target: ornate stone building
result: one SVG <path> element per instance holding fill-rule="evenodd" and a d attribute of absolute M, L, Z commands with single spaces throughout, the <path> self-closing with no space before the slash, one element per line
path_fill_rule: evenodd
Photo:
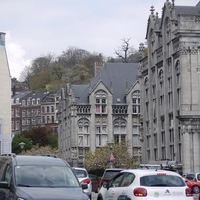
<path fill-rule="evenodd" d="M 74 166 L 83 166 L 85 154 L 90 150 L 94 152 L 96 148 L 100 148 L 106 145 L 110 142 L 118 143 L 127 140 L 131 141 L 131 146 L 129 150 L 135 161 L 140 162 L 140 152 L 141 150 L 139 140 L 139 125 L 140 103 L 140 91 L 139 84 L 137 80 L 138 64 L 134 63 L 108 63 L 104 66 L 102 64 L 100 70 L 99 65 L 95 65 L 95 71 L 97 74 L 91 81 L 89 85 L 67 85 L 63 90 L 61 96 L 61 100 L 58 114 L 59 124 L 58 136 L 59 140 L 59 149 L 61 150 L 63 158 L 65 159 Z"/>
<path fill-rule="evenodd" d="M 147 163 L 153 160 L 169 159 L 173 160 L 182 165 L 182 172 L 200 171 L 200 81 L 200 2 L 195 6 L 176 6 L 174 0 L 171 2 L 168 0 L 164 3 L 161 18 L 158 17 L 158 13 L 154 13 L 154 7 L 152 6 L 150 15 L 148 21 L 146 36 L 148 47 L 148 56 L 143 58 L 140 63 L 139 72 L 139 78 L 141 89 L 141 133 L 142 149 L 146 149 L 142 153 L 142 162 Z M 139 51 L 144 51 L 143 45 Z"/>
<path fill-rule="evenodd" d="M 9 153 L 11 153 L 11 79 L 9 67 L 7 57 L 5 45 L 5 33 L 0 32 L 0 82 L 1 80 L 0 89 L 1 93 L 0 102 L 0 154 Z"/>

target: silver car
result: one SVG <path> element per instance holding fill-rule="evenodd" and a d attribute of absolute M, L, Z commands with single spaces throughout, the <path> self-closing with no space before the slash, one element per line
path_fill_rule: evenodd
<path fill-rule="evenodd" d="M 86 183 L 88 184 L 88 188 L 83 190 L 85 194 L 86 193 L 89 197 L 91 200 L 92 198 L 92 183 L 90 177 L 89 179 L 89 175 L 86 169 L 85 168 L 81 168 L 73 167 L 73 170 L 78 179 L 80 183 Z"/>

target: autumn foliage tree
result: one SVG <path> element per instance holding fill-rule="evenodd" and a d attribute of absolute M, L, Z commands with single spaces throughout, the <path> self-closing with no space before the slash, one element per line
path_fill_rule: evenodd
<path fill-rule="evenodd" d="M 99 148 L 98 147 L 94 153 L 91 152 L 91 151 L 87 153 L 86 157 L 85 158 L 85 166 L 88 171 L 98 169 L 104 169 L 109 168 L 109 161 L 111 153 L 110 147 L 107 144 L 106 146 Z M 129 168 L 133 168 L 137 167 L 133 162 L 133 160 L 129 152 L 128 151 L 129 145 L 130 147 L 129 142 L 125 143 L 114 144 L 112 148 L 112 152 L 114 156 L 115 160 L 113 164 L 113 167 Z"/>
<path fill-rule="evenodd" d="M 29 130 L 26 130 L 22 132 L 22 135 L 26 137 L 26 138 L 30 138 L 32 142 L 33 145 L 45 146 L 49 145 L 53 147 L 58 147 L 54 144 L 57 144 L 57 135 L 54 134 L 54 135 L 50 133 L 50 130 L 49 130 L 44 127 L 36 127 Z"/>

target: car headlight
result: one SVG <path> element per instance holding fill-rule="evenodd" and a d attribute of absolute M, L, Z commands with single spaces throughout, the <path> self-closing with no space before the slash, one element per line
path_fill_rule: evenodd
<path fill-rule="evenodd" d="M 17 200 L 25 200 L 27 199 L 21 198 L 17 198 Z"/>

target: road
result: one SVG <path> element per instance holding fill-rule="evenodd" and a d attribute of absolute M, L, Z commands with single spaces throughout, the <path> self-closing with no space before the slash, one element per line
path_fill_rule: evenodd
<path fill-rule="evenodd" d="M 92 192 L 92 200 L 97 200 L 97 193 Z"/>

